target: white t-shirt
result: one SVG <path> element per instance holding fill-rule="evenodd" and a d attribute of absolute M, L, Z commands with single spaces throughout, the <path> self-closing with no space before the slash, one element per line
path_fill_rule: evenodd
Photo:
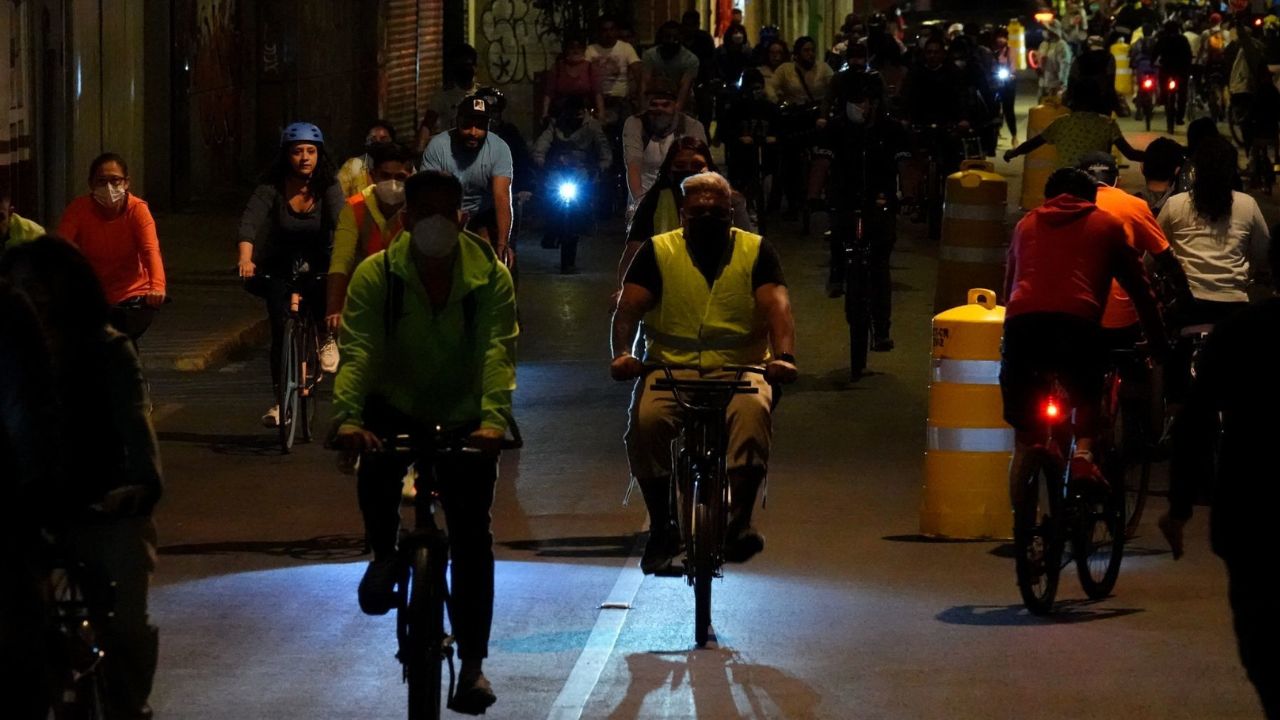
<path fill-rule="evenodd" d="M 633 63 L 638 63 L 640 59 L 633 46 L 626 41 L 618 40 L 613 47 L 607 49 L 597 44 L 588 45 L 585 55 L 586 59 L 596 65 L 601 82 L 602 93 L 607 96 L 626 97 L 629 91 L 628 70 Z"/>
<path fill-rule="evenodd" d="M 1189 193 L 1180 193 L 1169 198 L 1157 219 L 1176 256 L 1184 267 L 1192 293 L 1199 300 L 1226 302 L 1248 302 L 1247 289 L 1252 263 L 1263 261 L 1270 241 L 1269 229 L 1258 204 L 1254 198 L 1241 192 L 1233 192 L 1230 216 L 1211 223 L 1196 213 Z"/>

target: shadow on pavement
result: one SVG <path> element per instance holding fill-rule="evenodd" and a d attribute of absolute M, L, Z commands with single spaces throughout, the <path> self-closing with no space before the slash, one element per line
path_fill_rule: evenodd
<path fill-rule="evenodd" d="M 885 536 L 880 539 L 885 541 L 911 543 L 938 544 L 963 544 L 986 543 L 1000 542 L 999 540 L 985 539 L 960 539 L 930 536 L 919 534 L 905 534 L 903 535 L 895 535 Z"/>
<path fill-rule="evenodd" d="M 674 692 L 687 685 L 694 712 L 679 714 L 700 718 L 757 717 L 816 718 L 820 696 L 809 685 L 777 668 L 745 662 L 737 652 L 726 649 L 703 649 L 690 651 L 633 653 L 626 656 L 631 681 L 626 694 L 608 717 L 612 720 L 622 720 L 646 715 L 644 704 L 649 695 L 661 691 Z"/>
<path fill-rule="evenodd" d="M 207 446 L 214 453 L 226 455 L 260 456 L 269 455 L 281 455 L 279 440 L 275 435 L 255 434 L 212 434 L 176 431 L 162 431 L 156 434 L 161 442 L 180 442 Z"/>
<path fill-rule="evenodd" d="M 641 537 L 647 536 L 647 532 L 612 536 L 585 536 L 505 541 L 497 543 L 512 550 L 525 551 L 533 551 L 538 557 L 571 558 L 627 558 L 634 552 Z"/>
<path fill-rule="evenodd" d="M 342 562 L 357 559 L 365 554 L 365 541 L 362 535 L 325 535 L 301 540 L 269 541 L 229 541 L 161 546 L 158 551 L 159 555 L 178 556 L 192 556 L 241 554 L 258 554 L 314 562 Z"/>
<path fill-rule="evenodd" d="M 1020 604 L 1007 606 L 963 605 L 951 608 L 940 613 L 936 616 L 939 621 L 955 625 L 986 626 L 1030 626 L 1081 623 L 1112 619 L 1135 614 L 1144 610 L 1135 608 L 1096 608 L 1094 601 L 1084 600 L 1057 601 L 1053 615 L 1044 617 L 1033 615 Z"/>

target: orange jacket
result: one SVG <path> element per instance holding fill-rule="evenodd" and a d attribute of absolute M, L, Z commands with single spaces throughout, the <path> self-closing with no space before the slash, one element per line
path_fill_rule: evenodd
<path fill-rule="evenodd" d="M 1128 244 L 1142 254 L 1148 253 L 1155 256 L 1169 249 L 1169 244 L 1160 226 L 1145 201 L 1114 187 L 1099 186 L 1096 203 L 1098 207 L 1121 220 Z M 1139 322 L 1139 316 L 1130 298 L 1117 281 L 1113 280 L 1102 320 L 1103 328 L 1125 328 Z"/>
<path fill-rule="evenodd" d="M 79 248 L 94 269 L 103 286 L 108 303 L 115 305 L 129 298 L 153 291 L 164 293 L 167 288 L 154 220 L 145 201 L 129 193 L 126 199 L 126 210 L 116 218 L 108 219 L 99 204 L 89 195 L 76 197 L 67 208 L 58 226 L 58 234 Z"/>

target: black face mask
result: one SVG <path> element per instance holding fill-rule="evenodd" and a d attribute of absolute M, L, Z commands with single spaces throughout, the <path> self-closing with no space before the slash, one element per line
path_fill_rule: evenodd
<path fill-rule="evenodd" d="M 660 45 L 659 53 L 666 59 L 671 59 L 677 55 L 681 46 L 679 42 L 673 43 L 664 43 Z"/>
<path fill-rule="evenodd" d="M 689 218 L 687 222 L 687 234 L 695 243 L 721 246 L 728 239 L 730 228 L 730 223 L 729 219 L 713 215 L 704 215 L 696 217 Z"/>

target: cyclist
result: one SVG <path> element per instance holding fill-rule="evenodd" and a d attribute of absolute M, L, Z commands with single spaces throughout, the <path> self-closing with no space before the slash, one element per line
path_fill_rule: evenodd
<path fill-rule="evenodd" d="M 657 82 L 674 93 L 676 113 L 684 113 L 688 107 L 693 82 L 699 70 L 699 58 L 681 44 L 681 25 L 674 21 L 667 21 L 660 26 L 657 33 L 655 46 L 645 51 L 641 57 L 640 97 L 648 97 L 652 86 Z"/>
<path fill-rule="evenodd" d="M 622 141 L 629 193 L 627 220 L 629 224 L 641 199 L 657 179 L 660 167 L 670 147 L 681 138 L 692 137 L 705 144 L 708 140 L 705 130 L 696 118 L 677 110 L 675 90 L 659 81 L 649 84 L 646 91 L 647 111 L 631 116 L 624 124 Z"/>
<path fill-rule="evenodd" d="M 478 92 L 479 86 L 476 80 L 476 69 L 479 59 L 477 51 L 469 44 L 463 43 L 453 47 L 444 59 L 445 73 L 445 87 L 433 95 L 419 127 L 417 147 L 420 151 L 424 151 L 432 138 L 452 128 L 458 114 L 462 101 Z"/>
<path fill-rule="evenodd" d="M 1008 28 L 1002 26 L 995 29 L 993 37 L 994 47 L 993 52 L 996 69 L 996 89 L 1002 114 L 1010 135 L 1010 147 L 1018 146 L 1017 133 L 1017 117 L 1015 106 L 1017 87 L 1017 58 L 1009 44 Z"/>
<path fill-rule="evenodd" d="M 623 121 L 632 114 L 633 99 L 631 78 L 639 71 L 640 59 L 631 43 L 619 39 L 618 23 L 615 17 L 606 14 L 600 17 L 598 23 L 598 42 L 587 46 L 586 59 L 593 62 L 600 78 L 605 104 L 605 113 L 599 120 L 608 128 L 620 128 Z"/>
<path fill-rule="evenodd" d="M 601 79 L 595 65 L 586 57 L 586 43 L 581 37 L 571 34 L 562 39 L 562 51 L 547 74 L 541 109 L 541 119 L 544 124 L 551 122 L 553 110 L 570 97 L 577 98 L 584 107 L 590 107 L 598 118 L 604 118 L 605 110 Z"/>
<path fill-rule="evenodd" d="M 1158 524 L 1170 543 L 1175 560 L 1183 554 L 1183 530 L 1202 491 L 1211 498 L 1210 536 L 1212 549 L 1227 565 L 1228 589 L 1240 659 L 1259 696 L 1266 718 L 1280 718 L 1280 661 L 1274 641 L 1277 627 L 1270 582 L 1270 542 L 1273 535 L 1274 512 L 1280 497 L 1277 484 L 1258 472 L 1271 461 L 1275 439 L 1280 432 L 1275 411 L 1280 398 L 1274 361 L 1280 351 L 1275 327 L 1280 326 L 1280 300 L 1273 298 L 1251 306 L 1218 325 L 1203 347 L 1187 408 L 1196 418 L 1221 417 L 1222 434 L 1210 426 L 1178 423 L 1174 426 L 1173 448 L 1186 447 L 1185 457 L 1218 457 L 1216 469 L 1184 464 L 1177 455 L 1170 467 L 1169 510 Z M 1280 273 L 1280 250 L 1273 239 L 1269 260 L 1273 274 Z"/>
<path fill-rule="evenodd" d="M 760 394 L 735 396 L 728 409 L 727 463 L 731 496 L 726 561 L 744 562 L 763 549 L 765 539 L 751 525 L 752 510 L 767 468 L 771 438 L 771 384 L 795 380 L 794 321 L 778 254 L 762 237 L 731 227 L 732 191 L 727 180 L 715 173 L 701 173 L 684 180 L 683 228 L 653 238 L 637 254 L 629 269 L 612 325 L 612 377 L 620 382 L 642 376 L 643 364 L 629 352 L 643 318 L 646 338 L 645 361 L 699 368 L 672 371 L 678 377 L 732 378 L 737 374 L 720 370 L 725 365 L 766 365 L 766 376 L 745 375 Z M 650 536 L 640 565 L 646 574 L 669 574 L 679 549 L 678 533 L 674 532 L 668 499 L 672 469 L 670 446 L 678 430 L 677 408 L 669 394 L 651 390 L 643 380 L 636 385 L 626 439 L 632 474 L 640 486 L 650 518 Z"/>
<path fill-rule="evenodd" d="M 778 171 L 769 200 L 769 211 L 777 211 L 785 195 L 787 208 L 782 217 L 787 220 L 796 219 L 805 200 L 807 171 L 806 156 L 820 113 L 820 106 L 827 93 L 827 87 L 834 74 L 830 66 L 818 61 L 815 39 L 804 35 L 794 42 L 791 61 L 783 64 L 774 71 L 765 84 L 765 96 L 768 101 L 781 104 L 784 111 L 778 114 L 779 138 L 780 142 Z"/>
<path fill-rule="evenodd" d="M 1124 223 L 1094 204 L 1099 190 L 1093 176 L 1074 168 L 1062 168 L 1052 173 L 1045 187 L 1046 202 L 1023 218 L 1016 226 L 1008 253 L 1005 294 L 1007 301 L 1000 377 L 1005 419 L 1015 430 L 1015 454 L 1010 470 L 1010 492 L 1014 507 L 1018 506 L 1027 453 L 1038 440 L 1038 409 L 1045 373 L 1056 372 L 1075 408 L 1074 426 L 1077 449 L 1070 462 L 1070 481 L 1083 489 L 1100 490 L 1107 485 L 1093 458 L 1092 447 L 1106 361 L 1100 323 L 1113 277 L 1134 301 L 1154 355 L 1160 357 L 1166 344 L 1162 322 L 1138 254 L 1126 241 Z"/>
<path fill-rule="evenodd" d="M 68 205 L 59 223 L 58 234 L 80 249 L 95 271 L 111 306 L 111 324 L 135 342 L 144 333 L 151 321 L 154 312 L 165 300 L 166 279 L 153 217 L 146 202 L 129 193 L 128 166 L 120 155 L 108 152 L 94 158 L 89 169 L 89 194 L 78 197 Z M 122 303 L 136 297 L 144 298 L 145 308 L 134 310 L 119 307 Z"/>
<path fill-rule="evenodd" d="M 70 244 L 51 236 L 9 250 L 0 261 L 0 276 L 11 282 L 31 300 L 50 351 L 59 439 L 74 443 L 74 451 L 60 448 L 57 485 L 38 489 L 41 499 L 56 505 L 40 517 L 91 576 L 109 579 L 111 587 L 85 586 L 90 604 L 111 604 L 112 613 L 99 635 L 105 655 L 106 717 L 151 718 L 148 702 L 158 659 L 158 631 L 148 618 L 148 592 L 156 556 L 156 531 L 151 512 L 163 492 L 157 440 L 149 418 L 149 401 L 137 355 L 127 337 L 108 326 L 110 304 L 87 258 Z"/>
<path fill-rule="evenodd" d="M 1187 100 L 1188 84 L 1193 58 L 1190 45 L 1181 30 L 1180 24 L 1175 20 L 1170 20 L 1164 24 L 1157 38 L 1152 54 L 1153 60 L 1159 67 L 1159 81 L 1163 93 L 1167 93 L 1170 82 L 1177 82 L 1175 101 L 1173 107 L 1176 125 L 1184 124 Z"/>
<path fill-rule="evenodd" d="M 599 121 L 589 114 L 580 97 L 572 96 L 563 99 L 552 121 L 534 143 L 531 157 L 538 168 L 546 168 L 549 160 L 555 161 L 557 155 L 566 154 L 570 156 L 570 164 L 576 167 L 590 168 L 602 174 L 608 170 L 612 163 L 612 154 L 609 142 Z"/>
<path fill-rule="evenodd" d="M 878 73 L 851 69 L 841 72 L 832 83 L 832 114 L 827 136 L 833 158 L 831 258 L 827 288 L 830 298 L 843 294 L 845 279 L 844 247 L 850 233 L 856 232 L 854 209 L 861 211 L 864 235 L 871 247 L 869 296 L 871 300 L 873 333 L 872 351 L 883 352 L 894 348 L 890 333 L 891 319 L 890 259 L 896 240 L 898 161 L 909 153 L 909 139 L 901 125 L 887 116 L 884 106 L 884 85 Z"/>
<path fill-rule="evenodd" d="M 467 216 L 467 228 L 489 242 L 505 263 L 511 259 L 510 245 L 512 225 L 512 185 L 514 174 L 513 158 L 509 146 L 497 135 L 488 131 L 494 107 L 489 98 L 471 94 L 457 108 L 457 127 L 433 138 L 423 154 L 420 169 L 447 173 L 457 177 L 463 186 L 463 209 Z"/>
<path fill-rule="evenodd" d="M 371 150 L 375 145 L 396 142 L 395 131 L 392 125 L 386 121 L 379 119 L 370 126 L 366 134 L 364 153 L 349 159 L 339 169 L 337 178 L 346 197 L 357 195 L 375 181 L 371 179 L 373 163 L 371 157 Z"/>
<path fill-rule="evenodd" d="M 411 229 L 409 238 L 367 258 L 354 272 L 344 312 L 341 337 L 346 360 L 338 372 L 334 388 L 335 446 L 363 453 L 356 482 L 367 542 L 375 554 L 358 587 L 359 606 L 366 614 L 385 615 L 396 603 L 395 587 L 400 573 L 396 560 L 401 482 L 410 460 L 374 453 L 381 445 L 378 434 L 438 426 L 448 429 L 471 429 L 470 442 L 484 452 L 453 457 L 436 465 L 450 538 L 452 567 L 450 615 L 462 665 L 452 707 L 457 712 L 480 715 L 496 698 L 482 670 L 492 621 L 494 569 L 490 515 L 497 475 L 497 450 L 508 425 L 515 381 L 515 342 L 517 334 L 514 285 L 510 274 L 484 240 L 463 230 L 462 185 L 454 176 L 427 170 L 406 181 L 405 225 Z"/>
<path fill-rule="evenodd" d="M 0 186 L 0 254 L 9 247 L 15 246 L 33 240 L 46 234 L 45 229 L 37 223 L 29 219 L 23 218 L 14 211 L 11 202 L 11 195 L 6 187 Z"/>
<path fill-rule="evenodd" d="M 1058 152 L 1058 168 L 1072 168 L 1078 166 L 1081 157 L 1092 151 L 1109 152 L 1114 144 L 1127 159 L 1140 162 L 1144 154 L 1130 145 L 1112 115 L 1114 92 L 1104 90 L 1096 83 L 1086 83 L 1074 88 L 1069 106 L 1072 112 L 1057 118 L 1046 127 L 1042 133 L 1005 152 L 1003 156 L 1006 162 L 1035 150 L 1047 143 L 1054 145 Z"/>
<path fill-rule="evenodd" d="M 345 202 L 319 128 L 309 123 L 292 123 L 282 133 L 278 153 L 247 204 L 238 229 L 238 272 L 249 290 L 264 299 L 271 326 L 270 370 L 273 385 L 278 387 L 281 375 L 280 350 L 291 289 L 289 281 L 295 273 L 321 273 L 329 268 L 334 232 Z M 306 308 L 318 324 L 323 324 L 326 310 L 324 287 L 317 283 L 300 288 Z M 329 336 L 320 350 L 321 362 L 326 367 L 337 366 L 337 346 Z M 279 407 L 273 404 L 261 418 L 265 427 L 272 428 L 279 424 Z M 259 267 L 270 279 L 250 280 L 258 275 Z"/>
<path fill-rule="evenodd" d="M 1135 194 L 1146 202 L 1153 215 L 1158 216 L 1168 198 L 1177 193 L 1185 191 L 1186 175 L 1181 172 L 1185 159 L 1185 149 L 1174 140 L 1162 136 L 1153 140 L 1145 149 L 1142 170 L 1145 186 Z"/>
<path fill-rule="evenodd" d="M 400 212 L 404 204 L 404 184 L 415 171 L 413 153 L 407 148 L 389 142 L 369 147 L 369 184 L 358 193 L 349 197 L 338 218 L 326 284 L 326 325 L 330 333 L 336 333 L 339 328 L 349 280 L 358 262 L 369 255 L 387 247 L 402 231 Z M 326 372 L 335 372 L 335 366 L 321 368 Z"/>

